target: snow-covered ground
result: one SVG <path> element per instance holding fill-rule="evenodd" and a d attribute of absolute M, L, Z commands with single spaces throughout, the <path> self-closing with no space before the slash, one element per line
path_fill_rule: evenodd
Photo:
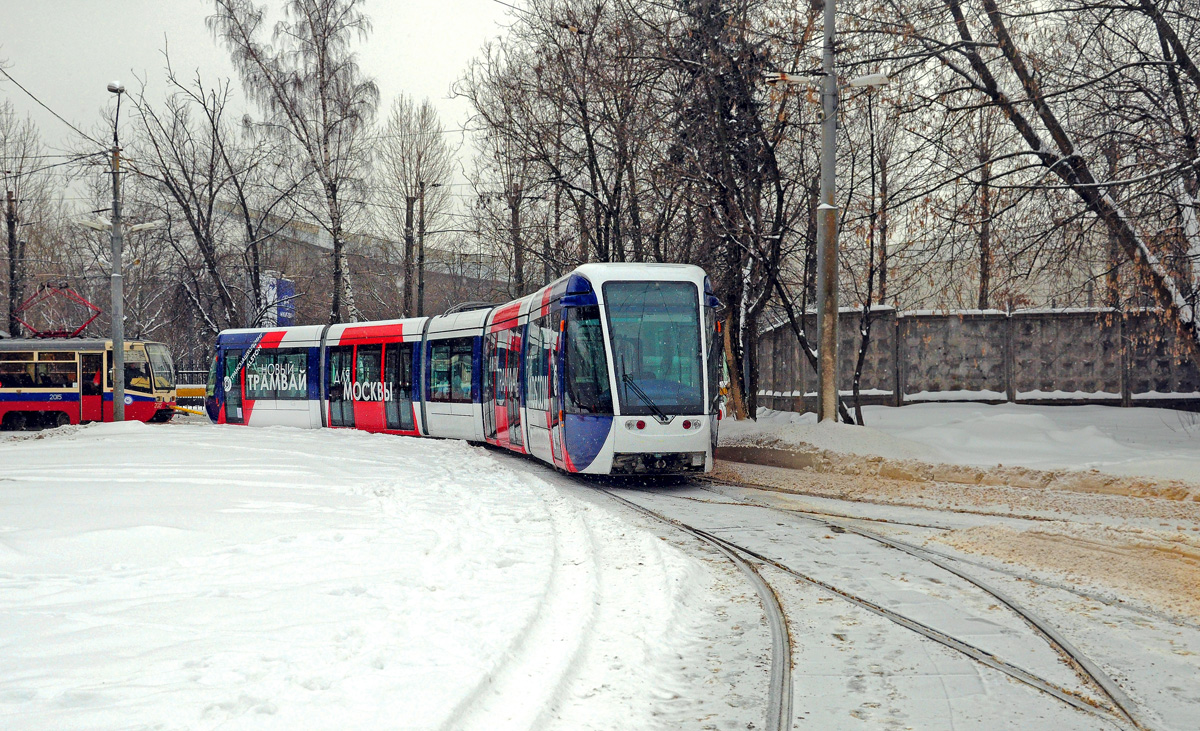
<path fill-rule="evenodd" d="M 260 429 L 196 424 L 103 424 L 0 436 L 0 729 L 94 728 L 739 729 L 762 727 L 771 640 L 757 596 L 732 564 L 686 535 L 619 507 L 605 494 L 528 460 L 458 442 L 326 430 Z M 1157 727 L 1193 728 L 1200 635 L 1196 550 L 1200 542 L 1200 502 L 986 484 L 911 483 L 885 477 L 741 465 L 727 477 L 774 488 L 753 498 L 854 520 L 954 555 L 1049 620 L 1122 684 Z M 768 571 L 792 621 L 796 722 L 816 728 L 1096 728 L 1096 718 L 1066 708 L 820 591 Z M 823 448 L 936 461 L 1039 466 L 1195 469 L 1196 428 L 1184 413 L 1146 409 L 1003 407 L 932 405 L 867 410 L 869 428 L 816 426 L 788 414 L 768 414 L 756 424 L 723 422 L 723 440 L 807 441 Z M 1068 688 L 1073 678 L 1056 657 L 1012 634 L 1023 626 L 985 600 L 973 609 L 989 622 L 955 626 L 939 607 L 966 606 L 939 576 L 875 549 L 867 556 L 847 533 L 717 501 L 750 497 L 748 488 L 705 489 L 686 485 L 630 495 L 799 565 L 834 584 L 940 623 Z"/>
<path fill-rule="evenodd" d="M 0 441 L 0 727 L 7 729 L 217 728 L 743 728 L 760 720 L 769 642 L 758 605 L 732 572 L 688 555 L 600 506 L 464 443 L 345 432 L 129 423 L 67 427 L 38 434 L 5 434 Z"/>
<path fill-rule="evenodd" d="M 1121 408 L 1101 406 L 1042 406 L 1009 404 L 931 403 L 900 407 L 871 406 L 863 408 L 866 428 L 835 424 L 816 424 L 815 415 L 762 410 L 756 422 L 727 419 L 721 422 L 721 440 L 724 445 L 771 439 L 787 444 L 805 444 L 837 452 L 966 465 L 1003 465 L 1047 469 L 1094 469 L 1116 475 L 1137 475 L 1200 482 L 1200 414 L 1157 408 Z"/>

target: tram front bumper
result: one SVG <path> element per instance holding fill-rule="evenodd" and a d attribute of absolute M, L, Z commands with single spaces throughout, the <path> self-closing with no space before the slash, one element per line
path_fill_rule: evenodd
<path fill-rule="evenodd" d="M 704 471 L 706 452 L 652 453 L 617 453 L 613 455 L 612 473 L 620 475 L 665 475 Z"/>

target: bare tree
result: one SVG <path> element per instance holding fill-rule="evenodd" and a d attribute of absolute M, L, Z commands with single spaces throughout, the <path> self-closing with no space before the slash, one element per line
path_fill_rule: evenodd
<path fill-rule="evenodd" d="M 419 218 L 415 234 L 418 252 L 405 250 L 404 317 L 423 311 L 423 302 L 418 301 L 416 309 L 412 309 L 412 301 L 424 291 L 416 292 L 417 285 L 424 282 L 424 248 L 428 241 L 449 241 L 442 230 L 449 227 L 452 200 L 448 186 L 453 176 L 453 152 L 445 137 L 443 128 L 436 111 L 427 98 L 417 105 L 411 97 L 401 94 L 394 101 L 384 128 L 379 139 L 375 189 L 394 241 L 400 238 L 397 234 L 405 229 L 409 199 L 414 200 Z"/>
<path fill-rule="evenodd" d="M 311 212 L 332 240 L 333 275 L 329 322 L 339 321 L 343 304 L 352 320 L 360 319 L 351 283 L 345 233 L 348 220 L 358 204 L 347 194 L 364 180 L 369 157 L 364 143 L 379 100 L 377 85 L 362 73 L 350 44 L 355 38 L 364 39 L 372 29 L 369 20 L 361 11 L 362 0 L 288 0 L 285 4 L 285 18 L 277 23 L 269 44 L 264 38 L 265 10 L 252 0 L 214 0 L 216 14 L 208 18 L 209 29 L 228 46 L 248 94 L 267 112 L 267 123 L 293 140 L 316 184 L 321 213 Z"/>
<path fill-rule="evenodd" d="M 228 82 L 207 87 L 199 76 L 185 84 L 176 77 L 167 59 L 168 98 L 157 108 L 146 100 L 145 87 L 133 100 L 140 127 L 130 167 L 152 184 L 146 192 L 157 193 L 158 216 L 168 220 L 168 240 L 181 262 L 181 291 L 212 335 L 227 327 L 255 326 L 269 303 L 264 303 L 262 244 L 295 213 L 291 201 L 303 180 L 287 162 L 285 142 L 251 125 L 245 125 L 240 140 L 235 127 L 225 120 L 231 88 Z M 191 235 L 181 238 L 170 234 L 180 226 Z"/>
<path fill-rule="evenodd" d="M 24 225 L 37 217 L 34 212 L 45 205 L 48 161 L 36 127 L 30 118 L 20 119 L 10 101 L 4 100 L 0 105 L 0 173 L 4 184 L 0 192 L 5 228 L 7 274 L 8 330 L 13 337 L 19 335 L 21 327 L 16 312 L 24 298 L 27 270 L 26 251 L 28 238 Z"/>

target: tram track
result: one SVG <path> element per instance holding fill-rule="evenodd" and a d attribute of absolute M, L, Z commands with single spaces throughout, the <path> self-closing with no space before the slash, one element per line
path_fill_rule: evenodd
<path fill-rule="evenodd" d="M 1200 624 L 1160 612 L 1041 577 L 1031 575 L 957 555 L 952 555 L 922 546 L 922 551 L 942 559 L 983 569 L 989 572 L 1006 575 L 1029 583 L 1072 594 L 1079 597 L 1189 629 L 1200 630 Z M 920 506 L 903 505 L 853 498 L 833 498 L 813 493 L 787 491 L 748 482 L 738 483 L 707 477 L 692 477 L 695 486 L 702 489 L 702 484 L 707 484 L 766 492 L 798 497 L 811 497 L 820 499 L 885 507 L 895 507 L 917 511 L 932 511 L 936 509 Z M 807 510 L 770 506 L 777 511 L 876 524 L 915 528 L 946 532 L 959 529 L 951 526 L 830 512 L 823 510 Z M 1006 516 L 1015 521 L 1037 523 L 1058 520 L 1044 517 Z M 997 517 L 991 513 L 954 509 L 949 511 L 967 515 Z M 716 501 L 686 496 L 678 496 L 683 499 L 716 504 Z M 729 498 L 736 501 L 721 504 L 737 505 L 736 499 Z"/>
<path fill-rule="evenodd" d="M 797 569 L 751 548 L 659 512 L 617 494 L 610 489 L 601 489 L 609 496 L 642 514 L 690 534 L 712 546 L 736 564 L 750 577 L 763 600 L 764 610 L 772 624 L 772 637 L 786 636 L 786 614 L 779 631 L 780 619 L 771 617 L 777 611 L 782 614 L 777 596 L 754 565 L 769 566 L 785 574 L 940 644 L 1073 708 L 1120 727 L 1144 731 L 1150 728 L 1136 705 L 1105 672 L 1045 621 L 1000 590 L 950 564 L 953 559 L 846 522 L 862 520 L 856 516 L 774 507 L 749 499 L 734 498 L 701 484 L 692 484 L 697 488 L 714 493 L 721 500 L 709 500 L 681 495 L 669 495 L 674 499 L 696 501 L 710 504 L 760 508 L 793 516 L 822 526 L 836 533 L 848 533 L 904 553 L 956 576 L 996 600 L 1013 612 L 1069 666 L 1086 686 L 1094 690 L 1099 700 L 1044 678 L 966 641 Z M 947 531 L 945 527 L 872 518 L 872 522 Z M 778 695 L 791 696 L 790 686 L 786 694 L 777 694 L 778 681 L 774 669 L 780 662 L 773 662 L 772 687 L 772 709 L 776 708 L 774 698 Z M 745 486 L 710 480 L 704 482 L 741 489 Z M 780 715 L 773 709 L 768 717 L 774 724 Z M 780 658 L 779 642 L 775 641 L 775 657 Z M 767 726 L 772 729 L 791 727 L 785 724 Z"/>
<path fill-rule="evenodd" d="M 747 498 L 734 498 L 697 483 L 698 488 L 720 496 L 720 503 L 760 508 L 800 518 L 836 531 L 850 533 L 902 552 L 933 565 L 960 578 L 994 598 L 1019 616 L 1073 668 L 1080 677 L 1108 700 L 1108 714 L 1130 727 L 1141 730 L 1150 728 L 1133 702 L 1107 674 L 1047 622 L 1001 590 L 952 565 L 952 560 L 921 547 L 845 522 L 865 520 L 855 516 L 835 516 L 829 513 L 773 506 Z M 1074 693 L 957 639 L 864 599 L 850 594 L 765 557 L 745 552 L 807 582 L 825 589 L 865 609 L 954 649 L 1081 710 L 1092 712 L 1099 710 L 1096 705 Z M 736 488 L 746 486 L 704 478 L 701 482 Z M 874 522 L 911 526 L 916 524 L 880 519 L 865 519 Z M 924 525 L 919 527 L 945 530 L 940 526 Z"/>
<path fill-rule="evenodd" d="M 640 514 L 678 529 L 709 545 L 736 565 L 749 580 L 759 596 L 770 627 L 772 642 L 772 656 L 765 727 L 769 731 L 787 731 L 792 728 L 792 645 L 786 614 L 775 591 L 752 562 L 746 559 L 745 555 L 753 555 L 744 548 L 708 532 L 664 515 L 625 498 L 606 488 L 601 488 L 602 492 Z"/>
<path fill-rule="evenodd" d="M 762 570 L 767 567 L 886 620 L 970 659 L 1108 726 L 1145 731 L 1152 727 L 1133 700 L 1101 669 L 1045 621 L 1000 590 L 950 564 L 957 560 L 901 541 L 854 523 L 865 523 L 941 531 L 955 528 L 930 522 L 894 520 L 877 517 L 866 518 L 840 512 L 776 507 L 748 498 L 732 496 L 715 489 L 721 487 L 744 489 L 751 486 L 706 478 L 693 479 L 677 486 L 709 492 L 714 499 L 642 489 L 588 481 L 589 488 L 652 520 L 689 535 L 707 545 L 736 565 L 751 583 L 759 597 L 772 637 L 772 657 L 765 727 L 773 731 L 792 728 L 793 684 L 793 644 L 788 619 L 780 598 L 783 587 L 769 581 Z M 753 548 L 744 540 L 717 534 L 741 529 L 737 526 L 719 522 L 720 527 L 703 527 L 644 503 L 637 495 L 732 508 L 755 508 L 783 514 L 820 526 L 836 534 L 846 533 L 900 552 L 961 579 L 1009 609 L 1071 669 L 1082 685 L 1070 687 L 1028 670 L 979 645 L 887 607 L 862 594 L 853 592 Z"/>

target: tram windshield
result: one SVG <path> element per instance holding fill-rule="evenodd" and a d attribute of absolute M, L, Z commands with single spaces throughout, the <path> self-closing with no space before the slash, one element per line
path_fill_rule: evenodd
<path fill-rule="evenodd" d="M 698 289 L 692 282 L 612 282 L 604 285 L 604 295 L 609 323 L 618 398 L 622 414 L 659 416 L 703 413 L 704 370 L 702 366 L 701 336 Z"/>
<path fill-rule="evenodd" d="M 168 349 L 165 345 L 158 343 L 147 343 L 145 345 L 153 372 L 155 390 L 167 390 L 175 388 L 175 373 L 172 358 Z"/>

